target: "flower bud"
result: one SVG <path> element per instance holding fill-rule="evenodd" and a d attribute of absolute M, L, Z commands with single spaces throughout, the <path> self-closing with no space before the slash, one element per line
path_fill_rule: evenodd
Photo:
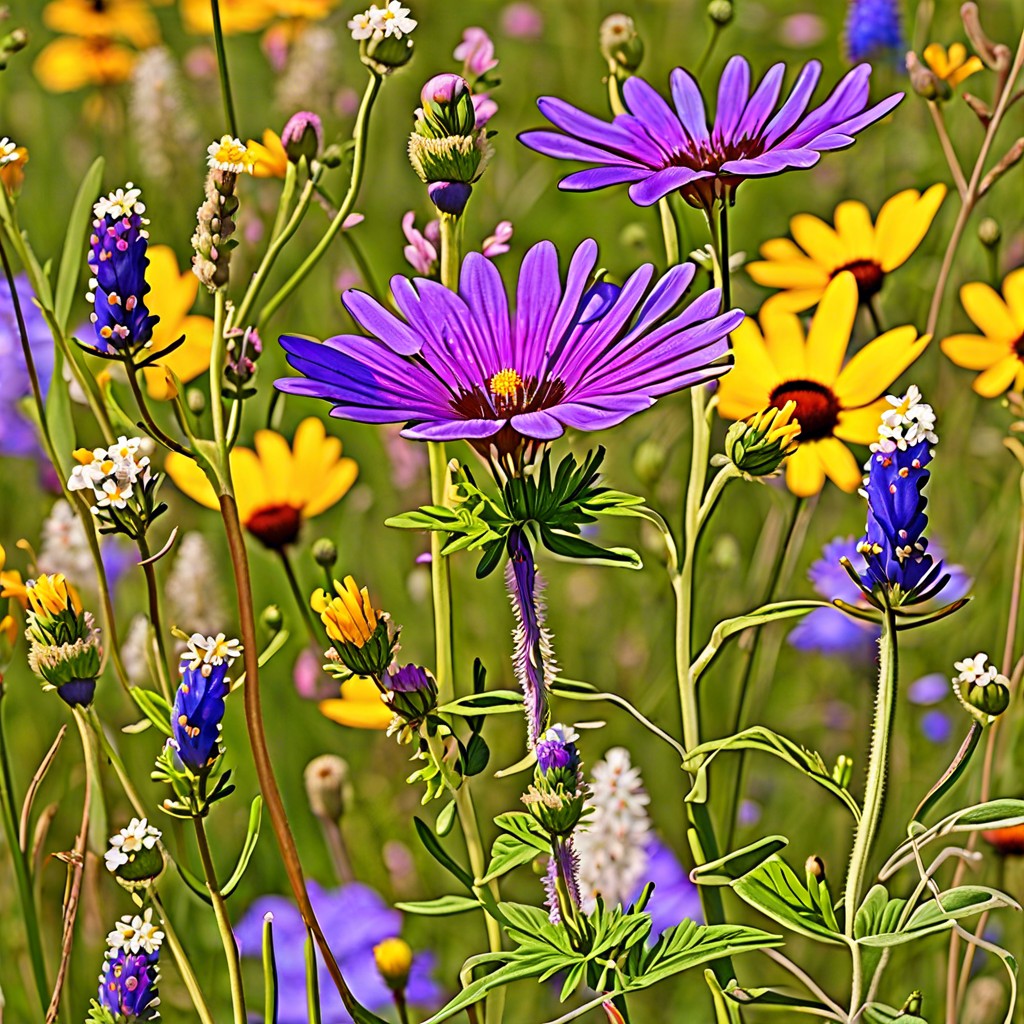
<path fill-rule="evenodd" d="M 633 19 L 626 14 L 618 13 L 607 16 L 602 22 L 599 31 L 599 49 L 609 67 L 609 71 L 622 81 L 639 68 L 644 55 L 644 44 L 636 29 Z"/>
<path fill-rule="evenodd" d="M 747 479 L 770 476 L 778 471 L 786 457 L 794 452 L 800 431 L 799 423 L 792 417 L 797 404 L 790 400 L 781 409 L 770 407 L 756 414 L 746 421 L 735 422 L 728 430 L 725 441 L 725 457 L 716 457 L 716 465 L 731 462 Z"/>
<path fill-rule="evenodd" d="M 438 211 L 456 217 L 461 216 L 467 204 L 472 192 L 472 185 L 458 181 L 452 182 L 435 182 L 428 185 L 428 196 Z"/>
<path fill-rule="evenodd" d="M 7 34 L 0 43 L 0 49 L 7 55 L 20 51 L 28 45 L 29 39 L 29 34 L 23 27 L 17 27 Z"/>
<path fill-rule="evenodd" d="M 426 137 L 439 138 L 471 134 L 477 126 L 475 110 L 469 85 L 461 76 L 451 73 L 435 75 L 423 85 L 420 96 L 422 107 L 417 112 L 415 126 L 416 132 Z"/>
<path fill-rule="evenodd" d="M 321 164 L 328 168 L 336 168 L 340 166 L 343 161 L 344 155 L 343 147 L 337 143 L 333 143 L 324 149 L 320 159 Z"/>
<path fill-rule="evenodd" d="M 409 664 L 391 673 L 384 680 L 386 692 L 382 700 L 390 709 L 414 726 L 422 722 L 437 706 L 437 684 L 430 674 L 423 668 Z"/>
<path fill-rule="evenodd" d="M 261 624 L 271 635 L 276 634 L 280 631 L 284 624 L 284 617 L 279 606 L 274 603 L 265 607 L 262 612 L 260 618 Z"/>
<path fill-rule="evenodd" d="M 920 1017 L 923 1007 L 923 998 L 922 994 L 919 990 L 915 990 L 907 998 L 901 1009 L 901 1015 Z"/>
<path fill-rule="evenodd" d="M 840 754 L 837 758 L 831 774 L 833 781 L 844 788 L 848 787 L 852 778 L 853 764 L 853 760 L 845 754 Z"/>
<path fill-rule="evenodd" d="M 716 25 L 720 27 L 726 26 L 733 20 L 734 12 L 734 6 L 731 0 L 710 0 L 707 7 L 707 13 L 710 20 Z"/>
<path fill-rule="evenodd" d="M 106 867 L 128 889 L 142 888 L 160 876 L 164 867 L 164 858 L 159 846 L 161 831 L 149 824 L 147 819 L 132 818 L 128 826 L 109 839 L 109 847 L 104 856 Z"/>
<path fill-rule="evenodd" d="M 585 810 L 586 790 L 581 771 L 581 761 L 575 744 L 578 734 L 572 729 L 563 725 L 555 725 L 545 732 L 536 747 L 537 764 L 532 785 L 521 799 L 537 822 L 554 837 L 570 836 L 581 819 Z"/>
<path fill-rule="evenodd" d="M 255 327 L 235 328 L 227 332 L 226 361 L 224 370 L 225 378 L 240 389 L 256 375 L 256 363 L 263 351 L 261 339 Z"/>
<path fill-rule="evenodd" d="M 317 818 L 334 823 L 340 821 L 350 800 L 349 770 L 347 762 L 337 755 L 325 754 L 311 760 L 304 771 L 304 780 L 308 802 L 312 812 Z"/>
<path fill-rule="evenodd" d="M 206 407 L 206 397 L 203 391 L 198 388 L 187 388 L 185 395 L 186 403 L 190 411 L 197 415 L 201 415 L 204 411 Z"/>
<path fill-rule="evenodd" d="M 997 676 L 993 680 L 985 682 L 980 685 L 968 685 L 963 688 L 962 693 L 964 700 L 972 707 L 977 709 L 986 715 L 994 717 L 1001 715 L 1009 706 L 1011 698 L 1007 680 L 1005 676 Z"/>
<path fill-rule="evenodd" d="M 290 162 L 297 163 L 304 157 L 309 165 L 319 157 L 323 147 L 323 129 L 321 120 L 315 113 L 302 111 L 293 115 L 285 125 L 281 135 L 281 140 Z"/>
<path fill-rule="evenodd" d="M 387 75 L 411 61 L 413 53 L 413 39 L 406 37 L 399 38 L 393 35 L 380 38 L 374 37 L 361 41 L 359 52 L 361 61 L 379 75 Z"/>
<path fill-rule="evenodd" d="M 1009 68 L 1010 53 L 1006 45 L 994 43 L 987 35 L 980 24 L 978 5 L 973 2 L 968 2 L 961 5 L 960 12 L 965 32 L 975 51 L 990 68 L 997 71 L 1005 71 Z"/>
<path fill-rule="evenodd" d="M 984 217 L 980 223 L 977 230 L 978 240 L 987 248 L 993 249 L 1000 243 L 1002 235 L 999 223 L 993 217 Z"/>
<path fill-rule="evenodd" d="M 334 542 L 328 538 L 319 538 L 312 546 L 312 555 L 317 564 L 326 569 L 331 569 L 336 563 L 338 556 L 337 548 Z"/>
<path fill-rule="evenodd" d="M 407 985 L 412 964 L 412 951 L 408 944 L 399 937 L 393 937 L 384 940 L 373 947 L 374 960 L 379 973 L 389 988 L 396 993 L 402 993 Z"/>
<path fill-rule="evenodd" d="M 906 54 L 906 66 L 912 89 L 920 96 L 928 100 L 939 101 L 949 99 L 952 95 L 951 87 L 931 70 L 923 65 L 915 52 L 911 51 Z"/>
<path fill-rule="evenodd" d="M 335 579 L 334 586 L 337 596 L 329 597 L 323 589 L 319 589 L 311 596 L 311 606 L 320 616 L 340 660 L 352 673 L 377 678 L 384 676 L 392 662 L 397 645 L 397 631 L 393 629 L 388 615 L 373 608 L 366 588 L 359 589 L 352 576 L 347 576 L 343 584 Z"/>
<path fill-rule="evenodd" d="M 825 879 L 825 866 L 823 860 L 815 855 L 808 857 L 805 863 L 805 870 L 808 876 L 817 880 Z"/>

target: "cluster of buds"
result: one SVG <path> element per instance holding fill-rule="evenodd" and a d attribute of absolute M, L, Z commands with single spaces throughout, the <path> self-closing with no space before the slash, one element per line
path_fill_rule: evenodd
<path fill-rule="evenodd" d="M 143 888 L 159 877 L 164 867 L 164 858 L 159 846 L 162 833 L 144 818 L 132 818 L 128 825 L 110 838 L 104 860 L 107 868 L 126 889 Z"/>
<path fill-rule="evenodd" d="M 87 1024 L 117 1024 L 158 1020 L 159 1016 L 159 956 L 164 934 L 152 920 L 152 910 L 148 908 L 142 916 L 123 917 L 107 937 L 108 948 L 99 980 L 98 999 L 92 1002 Z"/>
<path fill-rule="evenodd" d="M 457 217 L 461 215 L 472 192 L 472 185 L 484 171 L 493 151 L 478 113 L 472 92 L 467 81 L 459 75 L 447 73 L 432 77 L 421 90 L 421 107 L 417 109 L 414 128 L 409 140 L 408 155 L 414 170 L 427 186 L 430 199 L 441 213 Z"/>
<path fill-rule="evenodd" d="M 91 510 L 99 521 L 101 533 L 123 533 L 135 540 L 143 537 L 151 523 L 166 510 L 166 504 L 157 502 L 157 491 L 162 477 L 152 471 L 149 457 L 144 454 L 143 438 L 120 436 L 116 443 L 107 448 L 77 449 L 73 454 L 77 462 L 67 482 L 70 491 L 91 491 L 95 503 Z"/>
<path fill-rule="evenodd" d="M 322 587 L 311 596 L 311 606 L 320 617 L 333 646 L 327 657 L 341 662 L 348 671 L 356 675 L 382 679 L 391 665 L 397 648 L 398 631 L 393 627 L 388 614 L 374 609 L 369 597 L 367 588 L 360 589 L 352 576 L 346 576 L 344 583 L 334 580 L 335 596 L 330 597 Z"/>
<path fill-rule="evenodd" d="M 770 407 L 757 413 L 745 421 L 738 421 L 729 428 L 725 440 L 725 454 L 713 456 L 712 464 L 717 466 L 731 464 L 747 479 L 770 477 L 778 473 L 785 459 L 795 451 L 801 428 L 799 422 L 793 417 L 796 407 L 796 402 L 788 401 L 781 408 Z"/>
<path fill-rule="evenodd" d="M 208 165 L 210 169 L 205 184 L 205 200 L 197 212 L 197 227 L 192 237 L 194 274 L 212 292 L 227 284 L 229 276 L 230 252 L 238 244 L 232 237 L 236 227 L 234 218 L 240 202 L 235 194 L 238 174 L 252 173 L 255 161 L 245 144 L 229 135 L 225 135 L 208 146 Z"/>
<path fill-rule="evenodd" d="M 360 60 L 378 74 L 385 75 L 407 63 L 411 59 L 413 48 L 412 40 L 408 37 L 417 25 L 417 21 L 410 17 L 410 9 L 401 5 L 400 0 L 390 0 L 382 8 L 373 3 L 366 11 L 354 16 L 347 24 L 353 39 L 360 43 Z"/>
<path fill-rule="evenodd" d="M 240 397 L 249 397 L 255 393 L 251 390 L 243 390 L 255 375 L 257 362 L 263 351 L 262 341 L 255 327 L 234 328 L 226 334 L 227 358 L 225 368 L 225 377 L 235 388 Z"/>
<path fill-rule="evenodd" d="M 79 598 L 62 574 L 42 575 L 26 584 L 28 607 L 26 637 L 30 643 L 29 662 L 31 668 L 44 682 L 44 689 L 54 688 L 69 706 L 88 706 L 93 699 L 97 678 L 100 672 L 102 651 L 99 639 L 100 632 L 91 613 L 83 611 Z"/>
<path fill-rule="evenodd" d="M 952 681 L 955 695 L 970 714 L 984 724 L 991 718 L 1001 715 L 1009 706 L 1011 699 L 1008 678 L 1000 673 L 995 665 L 987 664 L 988 655 L 982 651 L 974 656 L 953 664 L 958 674 Z"/>
<path fill-rule="evenodd" d="M 94 306 L 90 317 L 95 333 L 94 352 L 108 357 L 132 359 L 151 345 L 153 329 L 159 318 L 149 313 L 144 298 L 151 288 L 146 280 L 148 236 L 145 226 L 149 221 L 143 217 L 146 207 L 140 200 L 142 191 L 130 183 L 100 199 L 95 205 L 87 259 L 91 275 L 87 300 Z"/>
<path fill-rule="evenodd" d="M 537 763 L 532 783 L 522 800 L 538 823 L 553 837 L 566 837 L 571 835 L 584 815 L 588 791 L 581 769 L 582 762 L 576 744 L 579 737 L 575 730 L 568 726 L 556 724 L 545 732 L 536 746 Z"/>

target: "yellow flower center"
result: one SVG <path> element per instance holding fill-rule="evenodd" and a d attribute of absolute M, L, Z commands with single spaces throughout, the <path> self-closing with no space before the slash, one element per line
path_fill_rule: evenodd
<path fill-rule="evenodd" d="M 523 381 L 517 371 L 510 368 L 506 368 L 493 375 L 489 382 L 489 388 L 492 394 L 505 398 L 510 398 L 516 395 L 519 388 L 523 386 Z"/>

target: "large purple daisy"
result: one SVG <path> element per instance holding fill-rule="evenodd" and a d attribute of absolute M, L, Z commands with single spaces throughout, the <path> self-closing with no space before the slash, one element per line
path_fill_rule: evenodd
<path fill-rule="evenodd" d="M 674 109 L 646 80 L 631 76 L 622 86 L 627 111 L 607 123 L 551 96 L 538 99 L 539 110 L 561 131 L 530 130 L 518 136 L 525 145 L 545 155 L 596 165 L 561 179 L 560 188 L 571 191 L 588 191 L 630 182 L 629 195 L 636 204 L 648 207 L 677 189 L 689 204 L 709 210 L 716 200 L 733 200 L 736 188 L 746 178 L 770 176 L 789 169 L 813 167 L 824 152 L 852 146 L 856 134 L 894 109 L 904 94 L 897 93 L 868 108 L 871 67 L 865 63 L 852 69 L 818 108 L 806 113 L 821 72 L 821 63 L 812 60 L 802 68 L 788 97 L 776 111 L 786 66 L 773 65 L 751 95 L 751 68 L 742 56 L 731 57 L 720 79 L 715 121 L 709 126 L 702 93 L 691 73 L 678 67 L 669 76 Z"/>
<path fill-rule="evenodd" d="M 651 406 L 658 397 L 716 378 L 730 368 L 728 335 L 744 318 L 740 309 L 720 313 L 721 292 L 710 289 L 673 316 L 696 271 L 691 263 L 674 267 L 650 287 L 655 268 L 641 265 L 620 288 L 606 282 L 591 283 L 597 257 L 597 243 L 587 239 L 574 252 L 564 284 L 560 276 L 557 249 L 548 241 L 530 248 L 522 263 L 513 313 L 497 268 L 485 257 L 471 252 L 463 264 L 458 293 L 427 279 L 392 278 L 391 288 L 403 321 L 363 292 L 347 291 L 342 298 L 348 310 L 369 336 L 341 335 L 320 343 L 293 335 L 280 338 L 291 366 L 306 377 L 277 380 L 279 390 L 332 401 L 334 416 L 370 423 L 405 422 L 404 436 L 419 440 L 468 440 L 486 455 L 494 445 L 501 455 L 516 454 L 562 435 L 566 427 L 590 431 L 610 427 Z"/>

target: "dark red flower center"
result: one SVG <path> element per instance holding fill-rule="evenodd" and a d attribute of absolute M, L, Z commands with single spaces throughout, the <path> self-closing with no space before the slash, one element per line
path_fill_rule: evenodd
<path fill-rule="evenodd" d="M 885 277 L 885 273 L 880 265 L 874 260 L 861 259 L 853 261 L 835 270 L 832 275 L 833 278 L 843 271 L 851 272 L 856 280 L 860 302 L 866 302 L 880 292 Z"/>
<path fill-rule="evenodd" d="M 267 547 L 273 550 L 280 550 L 297 539 L 301 523 L 301 510 L 291 505 L 284 504 L 263 507 L 251 514 L 245 524 L 247 529 Z"/>
<path fill-rule="evenodd" d="M 812 441 L 830 437 L 838 423 L 840 404 L 831 389 L 817 382 L 803 379 L 794 379 L 777 386 L 771 393 L 769 405 L 780 410 L 791 400 L 797 405 L 794 414 L 800 425 L 799 441 Z"/>
<path fill-rule="evenodd" d="M 680 188 L 680 193 L 691 206 L 709 209 L 714 202 L 729 197 L 743 180 L 741 176 L 722 174 L 720 169 L 724 162 L 756 157 L 764 151 L 764 144 L 761 139 L 744 137 L 727 144 L 692 145 L 686 149 L 676 150 L 669 155 L 665 166 L 674 166 L 711 171 L 715 177 L 697 180 Z"/>
<path fill-rule="evenodd" d="M 1024 333 L 1012 343 L 1012 349 L 1015 355 L 1022 361 L 1024 361 Z"/>

